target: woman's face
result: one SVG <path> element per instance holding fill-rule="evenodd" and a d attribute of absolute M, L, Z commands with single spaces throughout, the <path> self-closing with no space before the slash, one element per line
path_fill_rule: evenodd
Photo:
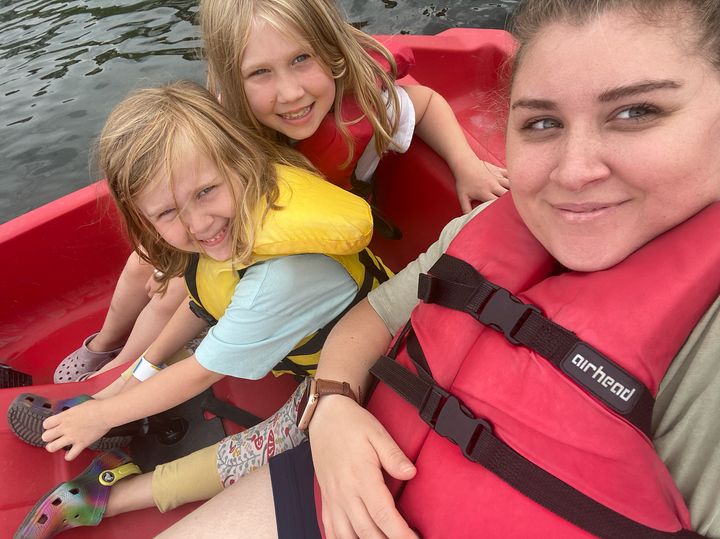
<path fill-rule="evenodd" d="M 582 26 L 559 24 L 546 27 L 526 50 L 513 82 L 507 136 L 507 163 L 512 195 L 521 216 L 536 237 L 560 263 L 573 270 L 594 271 L 613 266 L 650 240 L 687 219 L 712 202 L 720 200 L 720 74 L 690 46 L 688 37 L 676 23 L 665 28 L 649 27 L 624 13 L 608 13 Z"/>

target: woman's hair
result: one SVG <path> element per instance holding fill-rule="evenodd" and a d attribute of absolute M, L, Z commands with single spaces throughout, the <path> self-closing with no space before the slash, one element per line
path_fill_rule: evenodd
<path fill-rule="evenodd" d="M 364 115 L 372 124 L 377 152 L 381 154 L 386 150 L 398 125 L 398 115 L 392 120 L 388 117 L 386 104 L 378 88 L 387 90 L 393 110 L 398 110 L 399 102 L 393 85 L 396 74 L 396 63 L 386 48 L 370 36 L 356 29 L 344 20 L 333 0 L 202 0 L 200 4 L 200 23 L 205 45 L 205 53 L 208 63 L 208 86 L 211 92 L 222 97 L 222 102 L 234 116 L 246 125 L 252 126 L 264 136 L 282 143 L 288 143 L 286 136 L 260 124 L 251 112 L 244 89 L 241 67 L 243 56 L 253 25 L 264 22 L 284 33 L 295 35 L 307 44 L 335 81 L 336 91 L 334 106 L 335 121 L 348 147 L 348 163 L 352 158 L 354 147 L 347 125 L 357 122 L 362 118 L 342 118 L 341 105 L 343 97 L 350 94 L 355 98 Z M 386 58 L 392 72 L 387 73 L 370 55 Z"/>
<path fill-rule="evenodd" d="M 207 90 L 192 82 L 178 82 L 160 87 L 140 90 L 130 94 L 111 112 L 98 141 L 98 158 L 101 169 L 107 178 L 111 193 L 124 218 L 131 244 L 140 257 L 165 274 L 161 283 L 163 291 L 169 279 L 183 274 L 192 255 L 174 248 L 164 241 L 137 205 L 137 197 L 160 181 L 172 182 L 176 167 L 190 151 L 197 152 L 211 161 L 230 188 L 237 216 L 231 227 L 231 237 L 235 246 L 233 261 L 244 263 L 250 262 L 256 226 L 256 209 L 263 200 L 269 208 L 274 208 L 278 193 L 275 162 L 308 168 L 306 159 L 290 148 L 280 146 L 259 136 L 230 117 Z"/>
<path fill-rule="evenodd" d="M 515 72 L 522 61 L 524 51 L 543 28 L 552 23 L 566 23 L 574 25 L 581 25 L 606 12 L 624 10 L 637 16 L 639 21 L 651 24 L 679 26 L 684 25 L 695 33 L 696 46 L 698 51 L 720 71 L 720 2 L 716 0 L 524 0 L 515 11 L 511 25 L 511 31 L 518 43 L 518 48 L 513 61 Z"/>

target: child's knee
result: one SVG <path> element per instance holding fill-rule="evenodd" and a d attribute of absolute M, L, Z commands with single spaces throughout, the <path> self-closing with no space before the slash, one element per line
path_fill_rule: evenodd
<path fill-rule="evenodd" d="M 163 316 L 168 317 L 172 316 L 187 296 L 187 291 L 183 279 L 179 278 L 174 278 L 169 281 L 167 290 L 163 293 L 158 293 L 154 294 L 148 306 L 156 316 Z"/>
<path fill-rule="evenodd" d="M 121 275 L 121 279 L 125 278 L 130 281 L 138 283 L 142 285 L 150 278 L 154 270 L 153 266 L 142 260 L 134 250 L 129 256 L 124 267 Z"/>

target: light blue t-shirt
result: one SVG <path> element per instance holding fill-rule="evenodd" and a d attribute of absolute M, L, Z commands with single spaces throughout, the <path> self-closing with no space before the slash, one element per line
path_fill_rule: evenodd
<path fill-rule="evenodd" d="M 303 254 L 277 258 L 250 266 L 236 287 L 230 304 L 216 325 L 212 327 L 195 352 L 195 357 L 203 367 L 214 372 L 247 379 L 258 379 L 263 377 L 294 348 L 299 341 L 328 323 L 345 309 L 357 292 L 356 283 L 339 262 L 327 256 L 318 254 Z"/>

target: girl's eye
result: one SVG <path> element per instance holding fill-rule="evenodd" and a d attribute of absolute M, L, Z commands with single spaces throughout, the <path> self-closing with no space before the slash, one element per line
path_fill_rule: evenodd
<path fill-rule="evenodd" d="M 634 105 L 621 110 L 615 117 L 621 120 L 633 120 L 638 121 L 643 119 L 647 119 L 658 112 L 657 108 L 644 104 Z"/>
<path fill-rule="evenodd" d="M 213 185 L 208 187 L 207 187 L 199 191 L 197 197 L 200 198 L 204 197 L 211 193 L 216 187 L 217 186 Z"/>
<path fill-rule="evenodd" d="M 523 129 L 528 130 L 534 130 L 541 131 L 561 127 L 561 123 L 557 120 L 550 118 L 543 118 L 539 119 L 534 119 L 529 121 L 524 124 Z"/>
<path fill-rule="evenodd" d="M 157 219 L 162 219 L 167 217 L 173 213 L 174 211 L 174 209 L 167 209 L 161 212 L 157 215 Z"/>
<path fill-rule="evenodd" d="M 306 61 L 312 57 L 308 54 L 305 53 L 298 56 L 294 59 L 292 63 L 295 64 L 301 63 Z"/>
<path fill-rule="evenodd" d="M 248 74 L 248 78 L 262 75 L 270 72 L 269 71 L 269 70 L 265 68 L 261 68 L 251 72 Z"/>

